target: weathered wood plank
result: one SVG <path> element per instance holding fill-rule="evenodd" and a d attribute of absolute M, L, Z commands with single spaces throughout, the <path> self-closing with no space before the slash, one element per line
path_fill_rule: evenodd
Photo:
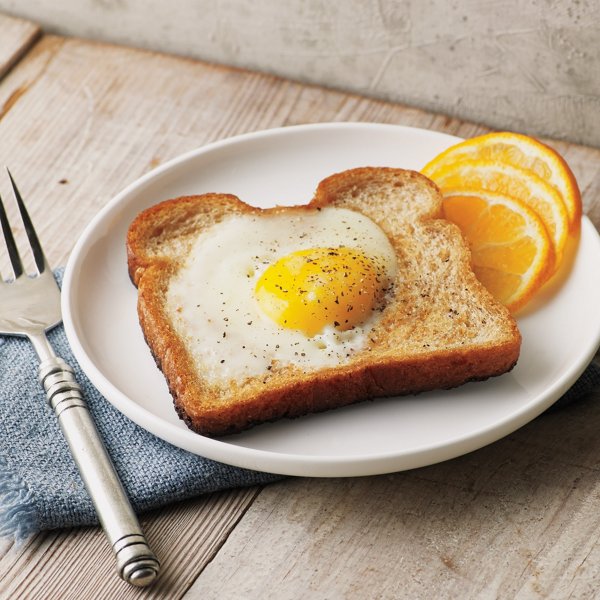
<path fill-rule="evenodd" d="M 53 264 L 64 263 L 74 241 L 85 225 L 104 204 L 125 185 L 163 161 L 208 142 L 242 132 L 290 124 L 342 120 L 396 123 L 439 130 L 467 137 L 485 131 L 483 127 L 388 103 L 302 85 L 250 72 L 213 66 L 155 54 L 47 36 L 35 48 L 15 73 L 11 74 L 0 87 L 0 99 L 18 97 L 0 123 L 3 138 L 11 142 L 0 147 L 0 162 L 10 165 L 26 192 L 34 214 L 51 204 L 55 210 L 44 215 L 48 252 Z M 598 178 L 597 150 L 576 146 L 578 175 L 591 187 Z M 68 221 L 72 242 L 50 234 L 53 230 L 63 230 Z M 562 144 L 567 151 L 575 147 Z"/>
<path fill-rule="evenodd" d="M 22 548 L 8 547 L 0 563 L 0 597 L 36 599 L 60 598 L 66 600 L 109 598 L 129 599 L 140 597 L 141 592 L 120 580 L 115 572 L 115 561 L 105 537 L 96 527 L 38 534 Z M 259 488 L 247 488 L 208 495 L 198 500 L 183 502 L 165 511 L 155 511 L 141 518 L 141 523 L 151 544 L 162 564 L 162 575 L 153 587 L 143 593 L 146 598 L 182 598 L 201 569 L 214 557 L 229 533 L 259 492 Z"/>
<path fill-rule="evenodd" d="M 145 528 L 165 561 L 163 580 L 152 592 L 138 592 L 117 581 L 103 535 L 98 529 L 40 534 L 24 547 L 0 546 L 0 596 L 48 597 L 48 591 L 77 598 L 184 597 L 304 597 L 306 589 L 317 597 L 394 597 L 395 592 L 410 590 L 424 598 L 470 590 L 484 597 L 532 595 L 553 591 L 585 592 L 596 579 L 589 565 L 598 552 L 594 503 L 598 500 L 596 443 L 591 432 L 600 417 L 593 404 L 540 419 L 508 439 L 462 459 L 405 474 L 353 480 L 289 480 L 267 488 L 253 505 L 256 491 L 236 490 L 159 511 L 144 517 Z M 253 73 L 122 48 L 46 35 L 0 83 L 0 106 L 6 107 L 0 122 L 0 138 L 11 142 L 0 146 L 0 164 L 8 164 L 20 183 L 52 264 L 63 264 L 83 226 L 125 185 L 163 161 L 208 142 L 239 133 L 276 126 L 325 121 L 374 121 L 428 128 L 467 137 L 486 131 L 483 127 L 418 110 Z M 600 225 L 600 151 L 563 143 L 557 146 L 567 156 L 582 186 L 586 208 Z M 559 444 L 571 444 L 556 460 Z M 224 550 L 213 556 L 233 529 Z M 566 437 L 563 418 L 569 423 Z"/>
<path fill-rule="evenodd" d="M 387 476 L 350 479 L 295 479 L 265 489 L 211 564 L 206 568 L 187 594 L 186 600 L 236 598 L 252 599 L 343 598 L 425 599 L 438 598 L 594 598 L 600 588 L 600 573 L 596 567 L 600 555 L 598 502 L 600 498 L 600 439 L 597 434 L 600 417 L 600 392 L 588 402 L 542 417 L 505 439 L 469 455 L 442 464 Z"/>
<path fill-rule="evenodd" d="M 29 49 L 40 35 L 40 30 L 39 26 L 29 21 L 2 14 L 0 14 L 0 79 L 8 72 Z"/>

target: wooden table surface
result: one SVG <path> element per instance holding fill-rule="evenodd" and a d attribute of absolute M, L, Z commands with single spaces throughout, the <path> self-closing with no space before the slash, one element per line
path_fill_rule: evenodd
<path fill-rule="evenodd" d="M 142 524 L 164 567 L 159 581 L 149 591 L 131 588 L 116 577 L 111 552 L 100 528 L 43 532 L 19 547 L 0 540 L 0 594 L 2 598 L 166 598 L 205 599 L 328 598 L 600 598 L 600 390 L 571 407 L 543 415 L 510 436 L 468 455 L 430 467 L 387 475 L 349 479 L 290 478 L 269 486 L 216 493 L 141 516 Z M 64 264 L 83 226 L 123 187 L 162 162 L 201 145 L 239 133 L 285 125 L 331 121 L 366 121 L 410 125 L 468 137 L 484 132 L 483 127 L 415 109 L 255 73 L 158 54 L 43 34 L 34 24 L 0 15 L 0 161 L 16 173 L 52 265 Z M 550 141 L 565 157 L 578 177 L 586 214 L 600 227 L 600 150 Z M 9 193 L 5 182 L 1 182 L 0 193 Z"/>

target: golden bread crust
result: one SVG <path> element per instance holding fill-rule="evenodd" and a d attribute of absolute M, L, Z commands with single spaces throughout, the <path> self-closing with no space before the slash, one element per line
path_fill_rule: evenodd
<path fill-rule="evenodd" d="M 138 288 L 138 313 L 142 331 L 157 363 L 166 378 L 177 412 L 193 431 L 212 436 L 240 431 L 259 423 L 322 411 L 377 397 L 409 394 L 434 389 L 443 389 L 505 373 L 515 365 L 519 355 L 521 339 L 516 323 L 504 306 L 499 305 L 476 279 L 469 265 L 470 255 L 458 228 L 441 218 L 441 195 L 433 182 L 415 172 L 398 169 L 365 167 L 332 175 L 320 183 L 311 202 L 304 206 L 267 209 L 252 208 L 234 196 L 222 194 L 183 197 L 165 201 L 142 212 L 131 224 L 127 238 L 128 267 L 131 279 Z M 231 214 L 263 214 L 310 210 L 327 206 L 338 206 L 362 212 L 382 228 L 397 253 L 400 276 L 392 306 L 383 313 L 375 345 L 343 365 L 307 373 L 288 367 L 245 382 L 212 383 L 198 370 L 183 341 L 175 332 L 164 302 L 170 279 L 181 265 L 193 241 L 204 230 Z M 490 335 L 482 340 L 482 329 Z"/>

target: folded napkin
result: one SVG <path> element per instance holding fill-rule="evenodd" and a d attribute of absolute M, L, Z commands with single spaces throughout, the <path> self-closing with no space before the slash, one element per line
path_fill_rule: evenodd
<path fill-rule="evenodd" d="M 27 339 L 0 337 L 0 535 L 10 536 L 19 541 L 41 530 L 98 523 L 92 503 L 84 487 L 53 413 L 37 380 L 37 357 Z M 62 325 L 51 331 L 49 337 L 57 353 L 73 367 L 98 428 L 136 511 L 140 512 L 206 493 L 224 489 L 272 482 L 280 476 L 232 467 L 186 452 L 163 441 L 139 427 L 111 406 L 91 384 L 80 369 L 69 348 L 64 331 Z M 564 405 L 585 395 L 600 384 L 600 367 L 593 362 L 573 387 L 558 403 Z"/>

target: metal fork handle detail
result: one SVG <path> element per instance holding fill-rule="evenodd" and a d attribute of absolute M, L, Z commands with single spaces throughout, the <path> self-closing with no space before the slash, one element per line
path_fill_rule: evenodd
<path fill-rule="evenodd" d="M 72 368 L 62 359 L 54 356 L 44 359 L 39 365 L 39 378 L 45 390 L 48 401 L 56 415 L 87 490 L 91 497 L 101 523 L 115 554 L 119 575 L 126 581 L 137 586 L 147 586 L 157 577 L 160 567 L 159 562 L 147 542 L 110 458 L 100 438 Z"/>

